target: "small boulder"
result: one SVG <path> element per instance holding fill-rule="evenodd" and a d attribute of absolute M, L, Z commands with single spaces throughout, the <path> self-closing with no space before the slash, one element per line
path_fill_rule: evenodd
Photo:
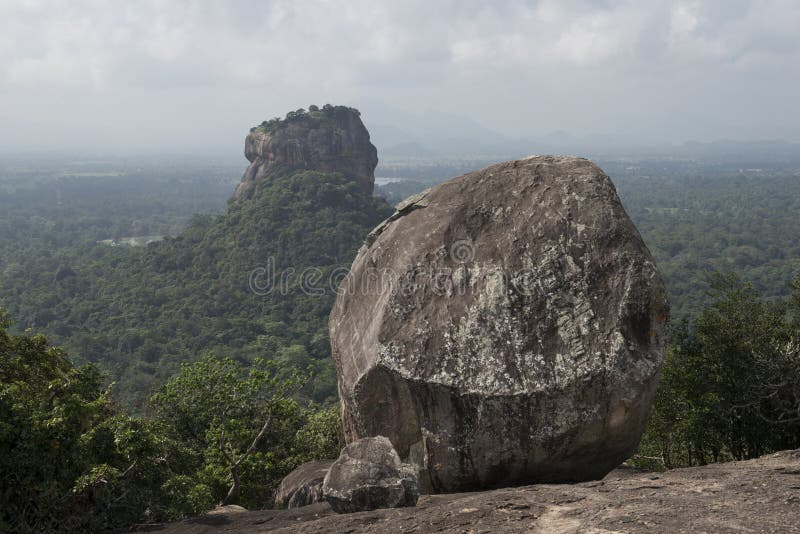
<path fill-rule="evenodd" d="M 305 463 L 294 470 L 283 479 L 277 490 L 275 498 L 275 507 L 279 509 L 290 509 L 309 505 L 323 501 L 322 487 L 325 478 L 334 460 L 320 460 Z"/>
<path fill-rule="evenodd" d="M 390 440 L 382 436 L 361 439 L 350 444 L 344 448 L 339 458 L 334 462 L 325 478 L 323 486 L 323 495 L 336 513 L 350 513 L 381 508 L 393 508 L 415 506 L 419 495 L 419 486 L 415 467 L 402 463 Z"/>

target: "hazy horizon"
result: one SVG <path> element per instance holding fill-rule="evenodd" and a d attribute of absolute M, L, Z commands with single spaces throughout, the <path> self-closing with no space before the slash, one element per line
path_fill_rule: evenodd
<path fill-rule="evenodd" d="M 469 152 L 538 143 L 542 139 L 582 146 L 632 148 L 697 142 L 772 140 L 800 143 L 800 100 L 795 95 L 800 77 L 800 4 L 789 0 L 657 1 L 645 4 L 619 1 L 457 2 L 391 4 L 379 2 L 133 2 L 115 4 L 78 0 L 74 1 L 11 1 L 0 4 L 0 153 L 21 152 L 207 153 L 237 156 L 248 129 L 260 121 L 311 104 L 343 104 L 359 108 L 379 150 L 406 144 Z"/>

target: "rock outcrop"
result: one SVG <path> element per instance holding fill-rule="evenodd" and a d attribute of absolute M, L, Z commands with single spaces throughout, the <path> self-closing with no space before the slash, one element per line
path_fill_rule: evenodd
<path fill-rule="evenodd" d="M 646 473 L 627 468 L 615 470 L 601 481 L 567 485 L 541 485 L 500 489 L 483 492 L 422 496 L 414 508 L 386 509 L 364 514 L 344 515 L 334 513 L 325 502 L 296 510 L 267 510 L 191 519 L 178 523 L 149 527 L 161 534 L 216 534 L 222 530 L 227 534 L 269 531 L 315 533 L 433 532 L 462 534 L 466 532 L 517 533 L 688 533 L 706 532 L 721 533 L 800 533 L 797 510 L 800 503 L 800 450 L 782 452 L 757 459 L 673 470 L 662 473 Z"/>
<path fill-rule="evenodd" d="M 236 191 L 235 198 L 240 200 L 250 198 L 254 195 L 260 182 L 268 180 L 271 173 L 276 169 L 311 170 L 332 173 L 341 173 L 357 182 L 365 191 L 371 194 L 374 186 L 374 170 L 378 161 L 376 148 L 370 141 L 369 133 L 360 119 L 360 113 L 353 108 L 327 105 L 320 110 L 314 106 L 307 112 L 300 110 L 290 113 L 285 120 L 274 119 L 252 129 L 245 140 L 245 155 L 251 163 L 245 172 L 241 182 Z"/>
<path fill-rule="evenodd" d="M 388 439 L 380 436 L 358 440 L 346 446 L 338 459 L 334 462 L 324 480 L 323 489 L 324 498 L 335 512 L 348 513 L 385 508 L 415 506 L 419 495 L 419 491 L 415 468 L 402 462 Z"/>
<path fill-rule="evenodd" d="M 359 252 L 341 289 L 330 318 L 330 337 L 338 374 L 346 436 L 349 442 L 370 436 L 388 436 L 403 461 L 418 465 L 424 492 L 446 492 L 544 482 L 572 482 L 601 478 L 635 451 L 649 413 L 662 360 L 668 306 L 662 282 L 647 248 L 622 207 L 611 180 L 593 163 L 581 158 L 542 156 L 499 164 L 451 180 L 398 206 L 398 212 L 374 231 Z"/>
<path fill-rule="evenodd" d="M 275 499 L 275 507 L 279 509 L 290 509 L 310 505 L 323 500 L 323 492 L 322 488 L 325 477 L 334 461 L 330 460 L 320 460 L 305 463 L 294 470 L 283 479 L 276 492 Z"/>

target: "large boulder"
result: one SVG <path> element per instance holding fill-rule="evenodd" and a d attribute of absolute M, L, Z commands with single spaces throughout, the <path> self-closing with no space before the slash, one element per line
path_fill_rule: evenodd
<path fill-rule="evenodd" d="M 348 443 L 368 436 L 387 435 L 403 460 L 418 465 L 425 491 L 444 492 L 540 482 L 568 482 L 601 478 L 635 451 L 648 417 L 663 356 L 668 306 L 662 281 L 649 252 L 621 204 L 611 180 L 594 163 L 582 158 L 542 156 L 499 164 L 451 180 L 398 205 L 398 212 L 371 233 L 342 284 L 329 323 Z"/>
<path fill-rule="evenodd" d="M 323 489 L 324 497 L 337 513 L 350 513 L 381 508 L 391 508 L 415 506 L 419 495 L 419 490 L 415 467 L 402 463 L 388 438 L 377 436 L 358 440 L 346 446 L 338 459 L 334 462 L 324 480 Z"/>
<path fill-rule="evenodd" d="M 286 476 L 281 482 L 276 492 L 275 499 L 275 507 L 280 509 L 295 508 L 310 505 L 324 500 L 322 488 L 324 480 L 334 460 L 318 460 L 302 464 Z"/>
<path fill-rule="evenodd" d="M 254 197 L 259 184 L 268 179 L 275 169 L 312 170 L 328 173 L 340 173 L 355 181 L 362 189 L 371 194 L 374 186 L 374 170 L 378 162 L 377 150 L 370 140 L 369 134 L 361 119 L 358 110 L 343 106 L 326 105 L 321 110 L 314 107 L 308 112 L 291 112 L 286 119 L 269 121 L 251 129 L 245 141 L 245 155 L 251 163 L 245 172 L 235 194 L 235 199 L 242 200 Z"/>

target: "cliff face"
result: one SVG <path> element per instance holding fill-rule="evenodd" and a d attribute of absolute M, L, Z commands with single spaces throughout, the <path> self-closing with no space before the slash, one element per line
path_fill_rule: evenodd
<path fill-rule="evenodd" d="M 369 133 L 362 122 L 358 111 L 348 107 L 327 105 L 320 110 L 314 106 L 307 112 L 292 112 L 283 120 L 274 119 L 252 129 L 245 142 L 245 155 L 251 163 L 235 193 L 235 198 L 239 200 L 250 198 L 257 192 L 259 182 L 268 180 L 271 173 L 278 167 L 300 170 L 310 170 L 343 174 L 356 182 L 367 192 L 371 194 L 374 186 L 374 170 L 378 162 L 377 151 L 370 141 Z"/>

